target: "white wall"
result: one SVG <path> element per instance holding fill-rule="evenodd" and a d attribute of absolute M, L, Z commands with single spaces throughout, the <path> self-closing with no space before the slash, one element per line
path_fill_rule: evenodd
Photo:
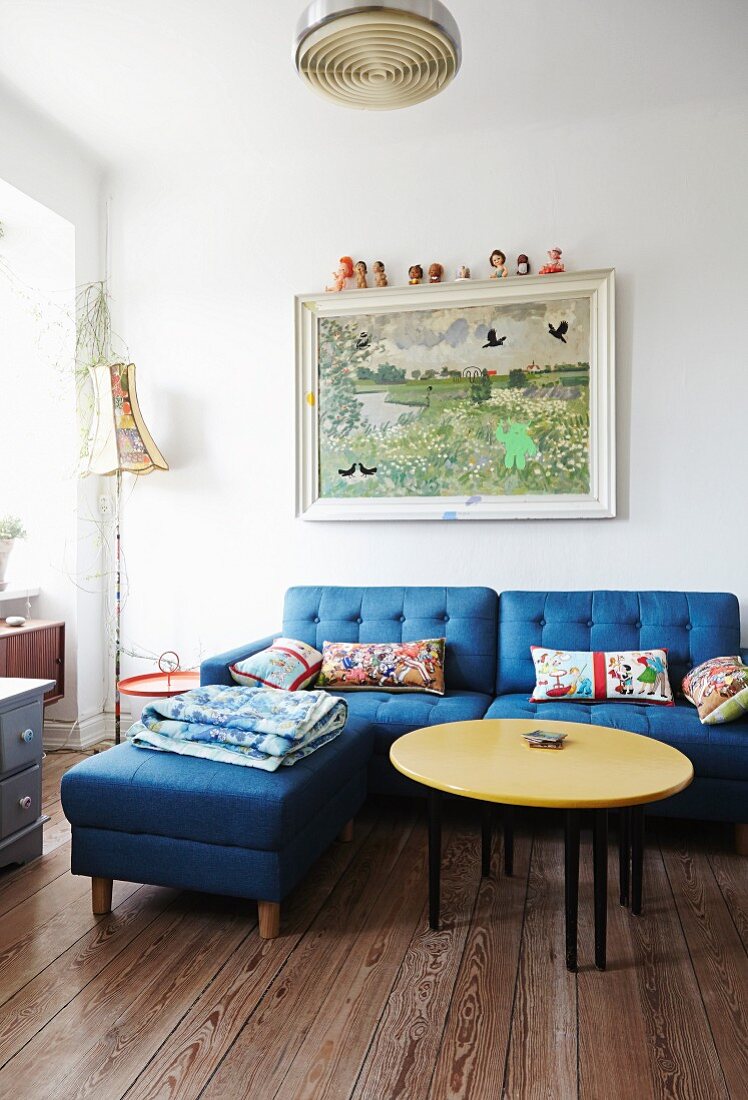
<path fill-rule="evenodd" d="M 502 70 L 499 14 L 486 15 L 497 43 L 493 65 L 483 64 L 479 95 L 468 104 L 458 86 L 423 107 L 384 116 L 342 111 L 311 96 L 288 71 L 288 25 L 262 43 L 262 76 L 273 84 L 252 100 L 235 100 L 168 155 L 121 168 L 111 177 L 116 320 L 138 365 L 141 409 L 172 470 L 139 481 L 126 505 L 124 536 L 131 587 L 124 623 L 127 639 L 151 650 L 178 649 L 185 663 L 278 627 L 283 592 L 290 583 L 411 584 L 487 584 L 497 588 L 660 587 L 733 590 L 742 600 L 748 640 L 748 514 L 745 507 L 745 323 L 748 167 L 745 133 L 748 88 L 731 61 L 746 21 L 735 5 L 694 5 L 674 36 L 662 12 L 647 47 L 653 61 L 636 65 L 635 51 L 647 37 L 647 5 L 637 4 L 629 40 L 623 11 L 590 25 L 578 3 L 563 40 L 542 41 L 543 64 L 533 55 Z M 404 283 L 409 263 L 440 260 L 450 272 L 463 262 L 486 274 L 490 249 L 529 253 L 535 269 L 556 242 L 572 269 L 617 268 L 619 516 L 613 521 L 309 525 L 293 518 L 293 294 L 322 288 L 341 253 L 386 261 L 391 279 Z M 519 88 L 528 72 L 547 85 L 547 121 L 522 110 Z M 468 44 L 476 44 L 486 6 L 471 5 L 462 80 L 470 81 Z"/>
<path fill-rule="evenodd" d="M 47 519 L 53 518 L 64 500 L 63 530 L 58 525 L 48 544 L 28 546 L 29 563 L 38 562 L 44 589 L 35 610 L 39 617 L 66 619 L 66 698 L 47 715 L 70 723 L 76 718 L 84 722 L 101 711 L 104 694 L 104 665 L 102 651 L 102 597 L 96 574 L 100 571 L 99 550 L 94 524 L 97 491 L 96 484 L 77 481 L 70 455 L 58 454 L 49 489 L 50 503 Z M 0 178 L 69 222 L 70 248 L 74 229 L 74 266 L 68 263 L 64 284 L 53 289 L 73 300 L 75 286 L 102 277 L 101 221 L 101 164 L 72 137 L 45 119 L 4 86 L 0 86 Z M 23 245 L 9 219 L 5 251 L 9 263 L 23 264 L 22 250 L 15 257 L 10 253 Z M 75 423 L 67 394 L 57 412 L 66 411 L 67 432 L 60 426 L 59 437 L 75 443 Z M 4 418 L 0 455 L 4 469 L 8 472 L 13 441 Z M 12 376 L 11 365 L 4 357 L 8 348 L 0 349 L 0 376 L 6 387 Z M 39 426 L 38 409 L 30 404 L 25 415 Z M 36 501 L 31 510 L 41 523 L 44 518 Z M 61 381 L 49 376 L 47 394 Z M 49 215 L 50 226 L 59 220 Z M 0 220 L 7 217 L 0 208 Z"/>

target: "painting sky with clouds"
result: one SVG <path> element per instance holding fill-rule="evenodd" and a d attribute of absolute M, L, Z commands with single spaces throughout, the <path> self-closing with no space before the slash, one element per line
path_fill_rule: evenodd
<path fill-rule="evenodd" d="M 590 299 L 565 299 L 559 302 L 488 305 L 358 316 L 350 319 L 360 331 L 368 333 L 373 347 L 367 364 L 375 369 L 380 363 L 387 362 L 406 369 L 408 376 L 415 370 L 465 369 L 472 366 L 496 370 L 499 375 L 527 367 L 533 361 L 542 367 L 590 361 Z M 496 329 L 498 337 L 507 336 L 501 348 L 483 348 L 489 328 Z M 548 324 L 555 326 L 565 320 L 569 326 L 564 343 L 550 335 Z"/>

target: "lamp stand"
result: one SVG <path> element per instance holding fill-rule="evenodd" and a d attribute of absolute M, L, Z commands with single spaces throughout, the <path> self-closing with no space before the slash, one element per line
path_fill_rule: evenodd
<path fill-rule="evenodd" d="M 122 472 L 120 467 L 116 472 L 115 525 L 115 700 L 114 705 L 115 727 L 115 744 L 120 744 L 121 738 L 121 697 L 119 688 L 121 665 L 121 558 L 120 515 Z"/>

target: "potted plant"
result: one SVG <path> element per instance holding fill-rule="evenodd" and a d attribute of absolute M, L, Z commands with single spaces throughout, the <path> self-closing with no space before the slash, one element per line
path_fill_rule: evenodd
<path fill-rule="evenodd" d="M 0 592 L 8 587 L 5 578 L 8 560 L 16 539 L 21 539 L 27 535 L 20 518 L 9 514 L 0 518 Z"/>

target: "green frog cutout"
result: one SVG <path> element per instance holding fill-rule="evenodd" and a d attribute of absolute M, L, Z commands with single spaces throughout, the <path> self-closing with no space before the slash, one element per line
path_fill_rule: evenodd
<path fill-rule="evenodd" d="M 525 469 L 527 457 L 531 457 L 537 454 L 538 448 L 528 432 L 529 425 L 517 422 L 510 422 L 506 430 L 502 425 L 497 426 L 495 434 L 498 442 L 505 447 L 505 457 L 504 464 L 507 469 L 515 468 L 521 470 Z"/>

